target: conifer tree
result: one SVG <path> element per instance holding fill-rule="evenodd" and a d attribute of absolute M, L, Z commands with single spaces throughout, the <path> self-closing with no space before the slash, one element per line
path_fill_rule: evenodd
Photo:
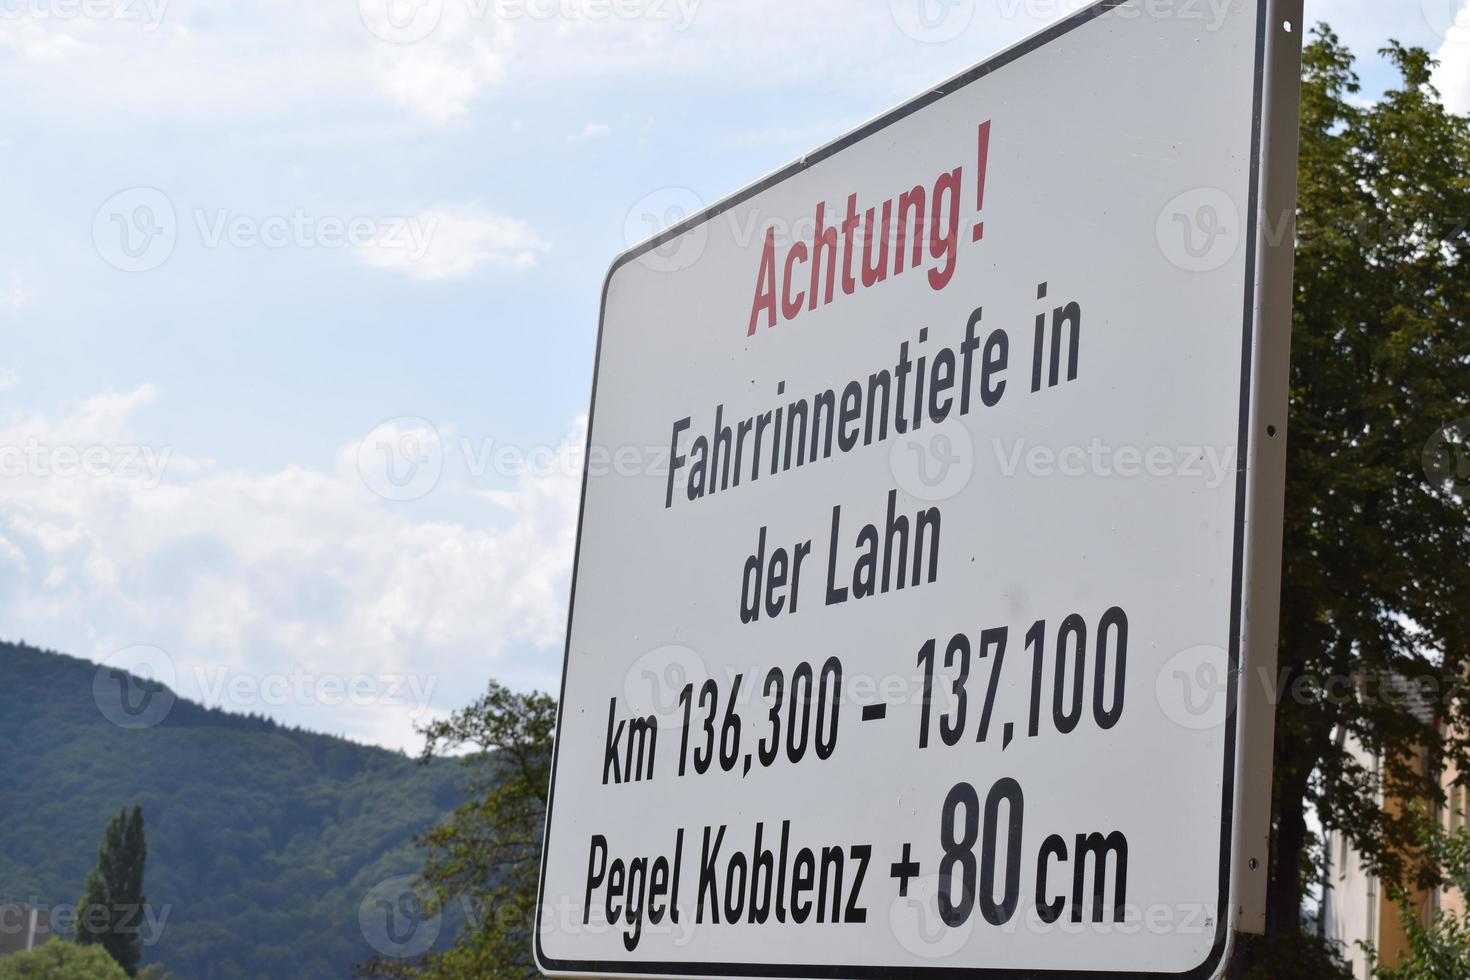
<path fill-rule="evenodd" d="M 97 864 L 88 875 L 78 911 L 76 942 L 86 945 L 99 944 L 130 977 L 137 976 L 142 956 L 142 927 L 146 902 L 143 889 L 146 854 L 146 841 L 141 806 L 134 806 L 130 815 L 125 807 L 110 820 L 99 848 Z"/>

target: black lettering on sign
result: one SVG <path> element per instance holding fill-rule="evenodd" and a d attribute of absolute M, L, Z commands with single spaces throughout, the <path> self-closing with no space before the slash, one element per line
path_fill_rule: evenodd
<path fill-rule="evenodd" d="M 681 875 L 684 832 L 681 828 L 676 832 L 672 855 L 611 857 L 608 838 L 600 834 L 591 836 L 583 911 L 583 925 L 590 924 L 595 894 L 602 890 L 601 906 L 605 922 L 611 926 L 623 925 L 622 939 L 626 950 L 633 953 L 641 942 L 645 921 L 657 926 L 667 916 L 674 925 L 679 923 L 678 895 Z"/>
<path fill-rule="evenodd" d="M 801 925 L 810 920 L 824 924 L 851 924 L 867 922 L 868 910 L 861 897 L 872 855 L 872 845 L 838 843 L 793 847 L 790 822 L 784 820 L 776 850 L 767 847 L 768 833 L 765 823 L 756 823 L 750 851 L 736 850 L 724 857 L 722 851 L 728 826 L 705 827 L 701 852 L 696 923 L 705 924 L 765 923 L 773 916 L 778 923 L 790 920 Z"/>
<path fill-rule="evenodd" d="M 653 779 L 656 754 L 658 728 L 656 715 L 617 720 L 617 698 L 611 698 L 609 708 L 602 783 L 606 786 L 610 782 L 614 785 Z"/>
<path fill-rule="evenodd" d="M 830 606 L 889 592 L 934 583 L 938 577 L 942 515 L 937 506 L 920 510 L 913 518 L 897 513 L 897 490 L 888 493 L 886 519 L 882 530 L 870 523 L 862 527 L 855 539 L 856 552 L 850 577 L 840 574 L 842 542 L 842 510 L 840 506 L 833 507 L 829 543 L 829 563 L 825 603 Z M 839 576 L 851 585 L 838 585 Z"/>

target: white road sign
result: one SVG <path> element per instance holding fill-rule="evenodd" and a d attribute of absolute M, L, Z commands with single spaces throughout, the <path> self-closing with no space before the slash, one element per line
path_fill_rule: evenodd
<path fill-rule="evenodd" d="M 1270 707 L 1279 579 L 1300 0 L 1108 0 L 1088 8 L 617 258 L 605 287 L 536 942 L 540 966 L 558 975 L 817 977 L 1215 977 L 1225 972 L 1240 935 L 1262 930 L 1272 715 Z"/>

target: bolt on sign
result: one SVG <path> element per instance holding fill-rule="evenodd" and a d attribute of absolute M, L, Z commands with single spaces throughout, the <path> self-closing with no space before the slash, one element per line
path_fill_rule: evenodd
<path fill-rule="evenodd" d="M 650 467 L 587 467 L 535 941 L 541 968 L 566 976 L 1212 978 L 1226 973 L 1243 935 L 1262 931 L 1273 714 L 1247 673 L 1273 669 L 1278 607 L 1301 0 L 1231 0 L 1213 5 L 1107 0 L 1089 7 L 618 257 L 605 281 L 588 453 L 663 447 Z"/>

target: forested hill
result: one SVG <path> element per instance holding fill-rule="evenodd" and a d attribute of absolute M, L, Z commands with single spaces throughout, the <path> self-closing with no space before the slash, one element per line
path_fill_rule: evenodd
<path fill-rule="evenodd" d="M 0 643 L 0 900 L 55 906 L 76 904 L 108 819 L 125 805 L 143 805 L 149 849 L 145 892 L 156 912 L 168 911 L 160 942 L 145 951 L 144 963 L 163 962 L 178 980 L 345 977 L 372 953 L 359 924 L 359 908 L 374 886 L 422 864 L 410 837 L 440 820 L 458 801 L 459 768 L 451 763 L 423 767 L 401 754 L 281 726 L 264 719 L 215 711 L 180 699 L 156 727 L 126 731 L 104 717 L 92 695 L 96 664 L 22 645 Z"/>

